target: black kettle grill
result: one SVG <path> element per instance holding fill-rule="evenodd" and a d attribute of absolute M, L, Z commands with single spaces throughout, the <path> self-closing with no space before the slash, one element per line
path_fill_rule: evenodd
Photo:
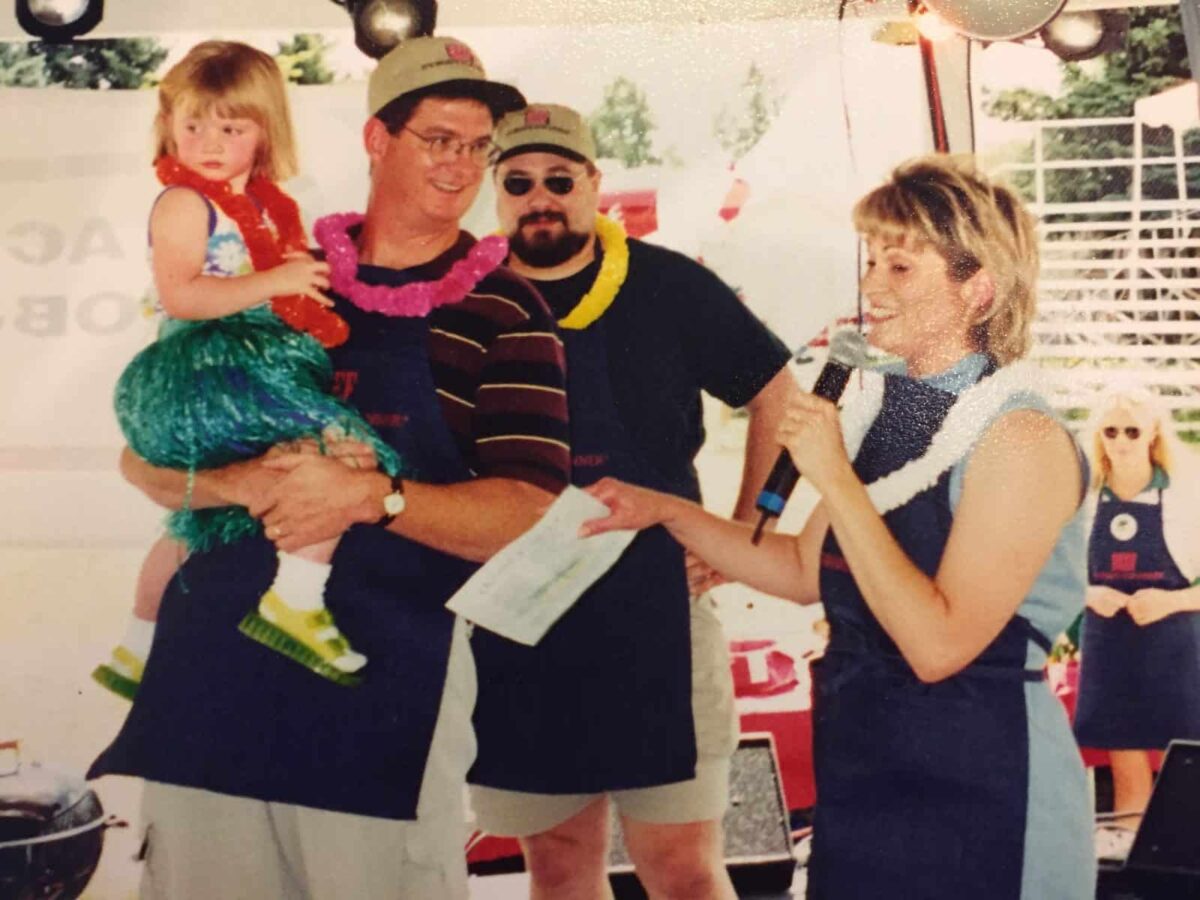
<path fill-rule="evenodd" d="M 94 872 L 100 857 L 106 828 L 119 823 L 106 821 L 100 800 L 83 778 L 35 762 L 22 764 L 17 741 L 0 742 L 0 900 L 66 900 L 80 896 Z"/>

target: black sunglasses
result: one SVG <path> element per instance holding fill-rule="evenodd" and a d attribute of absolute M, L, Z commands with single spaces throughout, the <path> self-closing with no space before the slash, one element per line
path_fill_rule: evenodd
<path fill-rule="evenodd" d="M 1142 433 L 1140 428 L 1135 426 L 1127 426 L 1122 429 L 1114 426 L 1108 426 L 1103 429 L 1103 436 L 1111 440 L 1116 439 L 1122 431 L 1129 440 L 1134 441 L 1138 440 Z"/>
<path fill-rule="evenodd" d="M 516 174 L 509 174 L 503 180 L 502 184 L 505 191 L 512 196 L 522 196 L 530 192 L 537 182 L 532 177 Z M 550 193 L 559 196 L 564 196 L 571 193 L 575 185 L 575 178 L 569 175 L 552 175 L 542 179 L 542 183 Z"/>

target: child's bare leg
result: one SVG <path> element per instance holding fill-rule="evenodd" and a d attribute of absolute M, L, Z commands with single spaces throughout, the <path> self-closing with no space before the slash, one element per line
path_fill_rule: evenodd
<path fill-rule="evenodd" d="M 340 539 L 335 537 L 322 542 L 304 547 L 294 551 L 294 555 L 311 562 L 329 565 Z"/>
<path fill-rule="evenodd" d="M 167 586 L 182 562 L 186 552 L 180 543 L 164 535 L 154 543 L 142 564 L 136 585 L 133 614 L 135 618 L 152 623 L 156 621 L 162 598 Z"/>
<path fill-rule="evenodd" d="M 278 570 L 271 589 L 285 605 L 293 609 L 310 611 L 324 609 L 324 591 L 331 569 L 330 561 L 338 543 L 338 537 L 304 547 L 291 553 L 280 553 Z"/>
<path fill-rule="evenodd" d="M 186 554 L 181 544 L 165 536 L 158 539 L 148 552 L 140 569 L 135 589 L 134 606 L 126 625 L 125 633 L 106 664 L 99 665 L 92 676 L 105 687 L 130 700 L 135 696 L 154 639 L 155 625 L 163 594 Z"/>
<path fill-rule="evenodd" d="M 366 657 L 355 651 L 338 629 L 325 606 L 324 597 L 325 586 L 331 571 L 330 561 L 338 542 L 336 538 L 303 548 L 293 553 L 279 553 L 276 578 L 260 600 L 256 614 L 251 614 L 242 624 L 243 632 L 294 659 L 322 675 L 339 680 L 360 670 L 367 662 Z"/>
<path fill-rule="evenodd" d="M 1135 830 L 1140 823 L 1142 815 L 1149 801 L 1153 786 L 1154 776 L 1148 750 L 1114 750 L 1109 753 L 1114 787 L 1114 813 L 1124 814 L 1115 821 Z"/>
<path fill-rule="evenodd" d="M 355 651 L 337 627 L 324 604 L 325 586 L 331 571 L 331 561 L 339 539 L 333 538 L 290 553 L 280 553 L 275 580 L 259 601 L 257 612 L 248 615 L 240 627 L 245 634 L 279 651 L 324 676 L 339 681 L 351 677 L 367 663 L 366 657 Z M 364 450 L 374 462 L 370 448 L 345 439 L 344 430 L 331 427 L 324 435 L 325 447 L 312 439 L 297 441 L 281 449 L 285 452 L 316 453 L 325 452 L 351 467 L 359 468 Z"/>

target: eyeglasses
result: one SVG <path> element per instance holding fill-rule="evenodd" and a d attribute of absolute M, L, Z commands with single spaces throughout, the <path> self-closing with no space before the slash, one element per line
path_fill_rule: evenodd
<path fill-rule="evenodd" d="M 402 126 L 401 130 L 410 133 L 424 143 L 428 153 L 435 162 L 446 162 L 456 159 L 464 153 L 474 165 L 484 167 L 489 163 L 494 151 L 494 145 L 490 137 L 481 138 L 474 141 L 466 141 L 450 135 L 424 135 L 406 126 Z"/>
<path fill-rule="evenodd" d="M 509 174 L 502 181 L 503 188 L 510 196 L 522 196 L 529 193 L 538 182 L 529 176 L 516 174 Z M 576 182 L 574 177 L 569 175 L 551 175 L 540 181 L 550 193 L 559 196 L 565 196 L 572 192 Z"/>
<path fill-rule="evenodd" d="M 1133 426 L 1127 426 L 1122 429 L 1114 426 L 1108 426 L 1102 429 L 1103 436 L 1110 440 L 1116 439 L 1123 431 L 1126 438 L 1132 441 L 1136 441 L 1140 438 L 1142 431 L 1139 427 Z"/>

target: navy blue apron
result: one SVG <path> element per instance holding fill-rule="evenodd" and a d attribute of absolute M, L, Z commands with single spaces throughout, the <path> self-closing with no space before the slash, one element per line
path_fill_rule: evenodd
<path fill-rule="evenodd" d="M 259 537 L 190 557 L 167 590 L 140 692 L 119 735 L 94 763 L 89 775 L 126 774 L 233 795 L 395 819 L 413 819 L 444 684 L 454 619 L 443 604 L 476 566 L 373 526 L 353 526 L 340 540 L 326 592 L 327 604 L 340 627 L 369 659 L 361 687 L 339 687 L 240 634 L 237 624 L 272 581 L 276 564 L 273 546 Z M 368 314 L 339 299 L 336 310 L 351 326 L 351 341 L 330 352 L 336 373 L 335 390 L 362 412 L 423 482 L 449 483 L 468 479 L 469 471 L 442 416 L 428 365 L 426 320 Z"/>
<path fill-rule="evenodd" d="M 970 897 L 974 900 L 1015 900 L 1020 896 L 1029 774 L 1025 682 L 1044 678 L 1042 670 L 1025 670 L 1029 641 L 1049 650 L 1051 642 L 1016 615 L 976 660 L 958 674 L 936 684 L 922 684 L 869 610 L 830 529 L 822 549 L 821 596 L 831 628 L 829 649 L 814 667 L 814 760 L 817 794 L 808 900 L 933 900 Z M 923 454 L 957 397 L 908 378 L 888 375 L 880 414 L 866 435 L 854 466 L 861 481 L 868 484 Z M 892 534 L 920 570 L 932 578 L 938 569 L 952 523 L 948 471 L 934 485 L 884 517 Z"/>
<path fill-rule="evenodd" d="M 693 778 L 696 755 L 691 699 L 690 614 L 683 551 L 665 529 L 658 527 L 640 533 L 611 570 L 590 588 L 535 648 L 524 647 L 477 627 L 472 638 L 480 684 L 474 720 L 479 754 L 468 780 L 488 787 L 542 793 L 589 793 L 660 785 Z M 574 485 L 585 486 L 609 475 L 662 491 L 696 498 L 699 488 L 690 472 L 672 479 L 654 470 L 635 448 L 621 422 L 611 390 L 604 318 L 585 329 L 562 331 L 566 351 Z"/>
<path fill-rule="evenodd" d="M 1080 681 L 1075 724 L 1076 737 L 1083 746 L 1116 749 L 1162 749 L 1173 738 L 1200 739 L 1200 612 L 1177 613 L 1145 626 L 1138 625 L 1124 609 L 1107 618 L 1087 609 L 1082 629 Z M 1122 501 L 1105 488 L 1101 492 L 1089 544 L 1089 583 L 1106 585 L 1128 595 L 1146 587 L 1175 591 L 1190 585 L 1168 552 L 1163 526 L 1161 487 L 1157 491 L 1157 504 Z"/>

